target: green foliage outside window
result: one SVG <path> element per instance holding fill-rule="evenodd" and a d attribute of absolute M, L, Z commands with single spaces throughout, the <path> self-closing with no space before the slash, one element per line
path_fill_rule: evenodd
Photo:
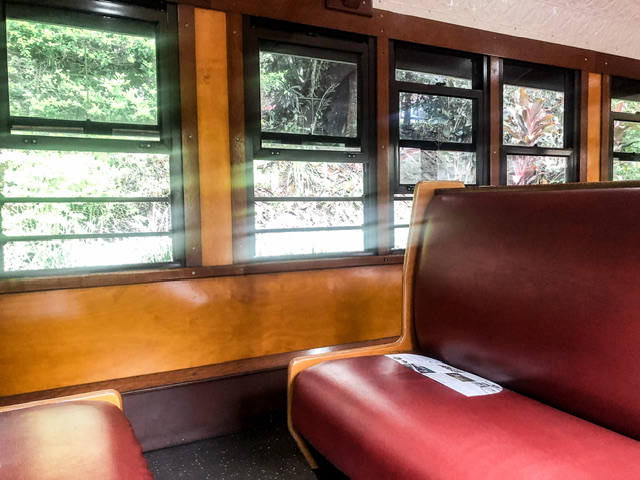
<path fill-rule="evenodd" d="M 262 122 L 262 131 L 295 134 L 353 137 L 357 136 L 357 67 L 355 63 L 332 61 L 323 59 L 268 52 L 260 52 L 260 83 Z"/>
<path fill-rule="evenodd" d="M 122 34 L 36 22 L 9 19 L 7 23 L 7 38 L 10 108 L 12 116 L 38 117 L 54 119 L 124 123 L 157 124 L 157 90 L 155 38 Z"/>
<path fill-rule="evenodd" d="M 530 147 L 551 147 L 562 148 L 564 144 L 563 134 L 564 94 L 556 91 L 527 88 L 505 85 L 504 90 L 504 115 L 503 119 L 504 143 L 510 145 L 516 145 Z M 557 183 L 566 181 L 567 158 L 533 155 L 507 155 L 507 185 L 520 185 Z"/>
<path fill-rule="evenodd" d="M 361 251 L 364 247 L 365 208 L 364 204 L 365 170 L 363 163 L 342 162 L 346 154 L 362 152 L 359 127 L 359 85 L 357 56 L 300 46 L 287 53 L 270 51 L 266 47 L 259 50 L 260 94 L 260 147 L 294 160 L 279 160 L 277 155 L 253 159 L 253 189 L 254 257 L 265 257 Z"/>
<path fill-rule="evenodd" d="M 138 35 L 92 28 L 10 18 L 6 21 L 9 105 L 13 135 L 24 135 L 66 137 L 54 141 L 50 149 L 0 148 L 0 215 L 3 239 L 0 261 L 6 272 L 153 263 L 173 261 L 172 218 L 169 153 L 139 153 L 138 143 L 117 147 L 111 141 L 139 138 L 140 132 L 129 135 L 96 135 L 68 130 L 64 121 L 95 122 L 149 126 L 158 141 L 159 107 L 156 38 L 146 22 Z M 75 139 L 102 139 L 99 152 L 87 150 L 87 144 L 75 150 Z M 21 125 L 21 116 L 30 120 Z"/>
<path fill-rule="evenodd" d="M 637 154 L 640 153 L 640 122 L 628 121 L 619 121 L 614 121 L 613 138 L 613 151 L 616 152 Z M 613 180 L 636 180 L 640 179 L 640 161 L 628 160 L 622 160 L 614 156 L 613 163 Z M 614 113 L 640 114 L 640 101 L 617 99 L 612 99 L 611 108 Z"/>

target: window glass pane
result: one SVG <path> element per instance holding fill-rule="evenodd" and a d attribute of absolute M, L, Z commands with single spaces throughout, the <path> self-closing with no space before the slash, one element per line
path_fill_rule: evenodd
<path fill-rule="evenodd" d="M 394 229 L 394 244 L 393 249 L 406 249 L 408 239 L 409 227 L 400 227 Z"/>
<path fill-rule="evenodd" d="M 326 227 L 362 226 L 364 222 L 364 211 L 363 202 L 318 201 L 320 202 L 255 202 L 255 214 L 256 228 L 263 229 L 305 228 Z"/>
<path fill-rule="evenodd" d="M 564 148 L 564 93 L 559 91 L 520 87 L 512 85 L 505 85 L 503 92 L 504 111 L 503 118 L 504 144 L 512 145 L 533 146 L 553 148 Z"/>
<path fill-rule="evenodd" d="M 567 157 L 536 156 L 514 155 L 507 155 L 507 185 L 524 185 L 537 184 L 560 183 L 566 182 Z"/>
<path fill-rule="evenodd" d="M 132 202 L 122 203 L 107 202 L 103 203 L 5 203 L 1 210 L 3 234 L 11 236 L 91 234 L 120 233 L 167 232 L 171 230 L 171 211 L 168 203 L 154 202 Z"/>
<path fill-rule="evenodd" d="M 472 89 L 472 83 L 471 79 L 461 78 L 447 75 L 443 75 L 410 70 L 396 69 L 396 80 L 399 81 L 409 82 L 427 85 L 441 85 L 449 87 Z"/>
<path fill-rule="evenodd" d="M 472 89 L 473 63 L 471 58 L 443 52 L 428 51 L 408 46 L 401 46 L 396 49 L 396 80 L 429 85 L 442 85 L 450 87 Z"/>
<path fill-rule="evenodd" d="M 263 132 L 350 137 L 356 137 L 358 132 L 357 124 L 358 110 L 358 92 L 357 63 L 353 63 L 264 51 L 260 51 L 260 62 L 261 127 Z"/>
<path fill-rule="evenodd" d="M 614 121 L 614 129 L 613 152 L 640 153 L 640 122 Z"/>
<path fill-rule="evenodd" d="M 256 256 L 261 257 L 291 255 L 297 255 L 364 251 L 364 234 L 362 230 L 339 230 L 337 231 L 289 232 L 275 233 L 256 233 Z"/>
<path fill-rule="evenodd" d="M 396 198 L 394 202 L 394 225 L 408 225 L 410 222 L 410 218 L 413 201 L 412 196 L 407 196 L 407 200 L 399 200 Z"/>
<path fill-rule="evenodd" d="M 363 164 L 359 163 L 272 161 L 254 160 L 254 192 L 256 197 L 359 197 L 363 195 L 363 188 L 364 169 Z"/>
<path fill-rule="evenodd" d="M 640 180 L 640 162 L 636 161 L 629 161 L 621 160 L 618 158 L 613 158 L 613 180 L 619 181 L 620 180 Z"/>
<path fill-rule="evenodd" d="M 420 181 L 439 180 L 458 180 L 469 185 L 477 183 L 476 170 L 476 153 L 467 152 L 422 150 L 417 148 L 400 148 L 400 185 L 412 185 Z"/>
<path fill-rule="evenodd" d="M 0 194 L 6 197 L 165 197 L 169 195 L 170 188 L 169 173 L 169 155 L 161 154 L 108 153 L 94 152 L 71 152 L 28 150 L 13 150 L 5 149 L 0 151 Z"/>
<path fill-rule="evenodd" d="M 615 98 L 611 100 L 611 110 L 615 112 L 623 113 L 640 114 L 640 101 L 617 99 Z"/>
<path fill-rule="evenodd" d="M 155 38 L 29 21 L 9 19 L 7 23 L 7 35 L 10 110 L 11 116 L 40 117 L 49 119 L 144 124 L 153 125 L 158 124 Z"/>
<path fill-rule="evenodd" d="M 472 130 L 473 119 L 472 115 L 473 101 L 469 99 L 435 95 L 429 95 L 414 93 L 400 92 L 400 138 L 404 140 L 422 140 L 440 142 L 471 143 L 473 139 Z"/>
<path fill-rule="evenodd" d="M 614 112 L 636 114 L 640 114 L 640 80 L 614 76 L 611 76 L 611 110 Z"/>
<path fill-rule="evenodd" d="M 135 264 L 142 264 L 172 261 L 172 239 L 168 236 L 160 237 L 145 237 L 94 239 L 80 239 L 22 242 L 8 242 L 4 248 L 5 271 L 43 270 L 48 269 L 88 267 Z"/>

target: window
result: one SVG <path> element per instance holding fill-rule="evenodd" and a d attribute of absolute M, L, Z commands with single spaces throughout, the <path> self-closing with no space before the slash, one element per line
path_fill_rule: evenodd
<path fill-rule="evenodd" d="M 370 71 L 372 49 L 367 38 L 346 38 L 333 35 L 329 32 L 303 32 L 270 28 L 254 19 L 247 29 L 245 60 L 247 136 L 250 146 L 247 150 L 250 180 L 248 188 L 249 209 L 248 214 L 249 250 L 246 254 L 248 259 L 278 258 L 296 256 L 351 254 L 371 251 L 375 247 L 366 232 L 372 216 L 370 203 L 371 175 L 369 119 Z"/>
<path fill-rule="evenodd" d="M 611 124 L 610 129 L 612 150 L 611 157 L 612 180 L 640 180 L 640 81 L 618 77 L 611 77 Z"/>
<path fill-rule="evenodd" d="M 165 6 L 163 11 L 97 1 L 65 2 L 78 10 L 66 10 L 6 1 L 5 47 L 0 55 L 0 95 L 4 106 L 0 113 L 0 275 L 59 273 L 70 269 L 95 270 L 152 266 L 180 266 L 183 261 L 179 137 L 176 95 L 175 67 L 175 7 Z"/>
<path fill-rule="evenodd" d="M 393 170 L 394 249 L 405 249 L 413 189 L 417 182 L 427 180 L 458 180 L 472 185 L 485 183 L 486 175 L 482 151 L 483 139 L 481 116 L 483 111 L 483 75 L 485 59 L 478 56 L 441 50 L 428 50 L 418 47 L 397 43 L 394 50 L 395 57 L 394 70 L 391 81 L 391 137 L 396 143 L 395 151 L 396 160 Z"/>
<path fill-rule="evenodd" d="M 574 95 L 575 87 L 574 77 L 570 71 L 548 67 L 503 61 L 502 171 L 502 182 L 511 185 L 523 185 L 577 181 L 577 169 L 575 156 L 573 152 L 576 137 L 574 125 L 575 107 Z"/>

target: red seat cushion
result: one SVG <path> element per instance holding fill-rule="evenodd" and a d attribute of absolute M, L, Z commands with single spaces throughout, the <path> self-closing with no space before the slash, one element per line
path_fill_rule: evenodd
<path fill-rule="evenodd" d="M 323 362 L 300 373 L 295 382 L 292 417 L 295 428 L 332 463 L 353 479 L 391 478 L 396 479 L 564 479 L 621 479 L 640 478 L 640 442 L 595 425 L 508 390 L 487 396 L 467 397 L 417 373 L 384 356 L 374 356 Z"/>
<path fill-rule="evenodd" d="M 133 431 L 122 411 L 110 403 L 94 401 L 72 401 L 5 412 L 0 414 L 0 478 L 15 480 L 86 480 L 90 479 L 111 480 L 121 479 L 142 480 L 153 478 Z"/>

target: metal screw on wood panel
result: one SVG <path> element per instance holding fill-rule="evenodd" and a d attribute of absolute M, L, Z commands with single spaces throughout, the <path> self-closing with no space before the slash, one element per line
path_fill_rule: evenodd
<path fill-rule="evenodd" d="M 194 271 L 191 272 L 193 276 L 194 275 L 197 273 Z"/>

